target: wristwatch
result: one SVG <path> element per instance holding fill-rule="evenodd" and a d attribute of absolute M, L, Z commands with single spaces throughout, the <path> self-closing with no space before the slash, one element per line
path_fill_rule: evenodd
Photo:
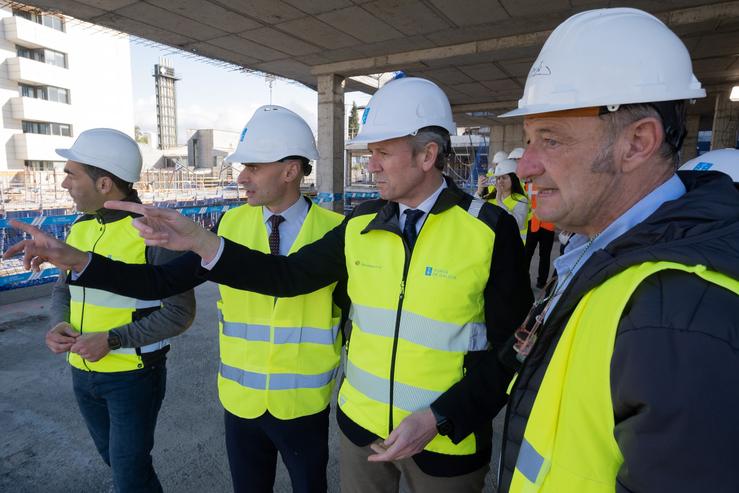
<path fill-rule="evenodd" d="M 454 425 L 447 417 L 442 415 L 438 412 L 431 406 L 431 410 L 435 418 L 436 422 L 436 426 L 438 434 L 444 436 L 449 436 L 453 433 L 454 429 Z"/>
<path fill-rule="evenodd" d="M 112 332 L 108 332 L 108 336 L 107 340 L 109 349 L 111 350 L 115 350 L 120 349 L 121 345 L 121 341 L 119 336 L 116 334 Z"/>

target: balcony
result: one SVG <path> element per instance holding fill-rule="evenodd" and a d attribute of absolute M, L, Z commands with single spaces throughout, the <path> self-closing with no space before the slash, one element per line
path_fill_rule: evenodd
<path fill-rule="evenodd" d="M 2 18 L 5 36 L 8 41 L 30 48 L 48 48 L 67 53 L 70 43 L 67 34 L 65 33 L 23 18 L 15 16 Z"/>
<path fill-rule="evenodd" d="M 36 85 L 49 85 L 66 88 L 71 87 L 71 81 L 72 77 L 69 70 L 64 68 L 30 59 L 21 57 L 13 57 L 7 59 L 8 73 L 8 79 L 16 81 Z"/>
<path fill-rule="evenodd" d="M 68 148 L 72 146 L 75 138 L 50 135 L 35 134 L 25 133 L 13 134 L 13 139 L 16 159 L 23 160 L 63 161 L 64 159 L 54 151 L 58 148 Z"/>
<path fill-rule="evenodd" d="M 55 122 L 71 122 L 73 117 L 72 105 L 27 97 L 15 97 L 10 99 L 13 119 L 25 120 Z"/>

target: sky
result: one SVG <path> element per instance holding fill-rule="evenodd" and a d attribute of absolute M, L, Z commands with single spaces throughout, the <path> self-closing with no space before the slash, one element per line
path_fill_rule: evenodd
<path fill-rule="evenodd" d="M 181 56 L 164 47 L 145 46 L 131 39 L 131 65 L 135 124 L 145 132 L 150 132 L 156 141 L 156 115 L 153 72 L 153 67 L 163 57 L 167 58 L 180 79 L 176 84 L 178 127 L 178 142 L 184 145 L 192 130 L 209 128 L 236 132 L 240 131 L 257 108 L 270 103 L 270 91 L 265 76 L 237 71 Z M 272 104 L 281 105 L 296 112 L 307 121 L 315 133 L 317 128 L 317 93 L 297 82 L 274 80 L 272 87 Z M 353 92 L 345 94 L 345 101 L 347 114 L 354 100 L 360 106 L 367 103 L 369 96 L 362 93 Z"/>

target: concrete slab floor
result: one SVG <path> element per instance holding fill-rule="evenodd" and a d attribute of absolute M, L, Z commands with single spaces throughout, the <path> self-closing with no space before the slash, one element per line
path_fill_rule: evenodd
<path fill-rule="evenodd" d="M 80 414 L 72 392 L 69 367 L 62 356 L 52 354 L 44 345 L 44 335 L 48 328 L 47 317 L 48 297 L 44 297 L 3 306 L 0 312 L 0 447 L 0 491 L 16 493 L 112 492 L 111 472 L 96 452 Z M 217 397 L 216 378 L 218 351 L 215 302 L 219 297 L 215 284 L 208 283 L 196 288 L 198 307 L 194 325 L 175 340 L 169 354 L 167 392 L 159 417 L 153 454 L 155 467 L 165 491 L 218 493 L 232 491 L 223 433 L 223 411 Z M 338 430 L 332 417 L 330 435 L 329 492 L 339 492 L 338 461 Z M 279 493 L 291 491 L 288 473 L 280 460 L 274 491 Z M 495 422 L 495 444 L 499 447 L 502 428 L 502 415 Z M 494 492 L 491 472 L 488 476 L 485 492 Z M 497 459 L 490 466 L 497 469 Z M 497 458 L 499 449 L 492 454 Z"/>

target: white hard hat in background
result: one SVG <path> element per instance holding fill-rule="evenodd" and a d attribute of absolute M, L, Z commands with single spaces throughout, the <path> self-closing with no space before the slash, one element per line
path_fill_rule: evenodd
<path fill-rule="evenodd" d="M 355 144 L 367 144 L 416 134 L 419 129 L 431 126 L 443 127 L 453 136 L 456 130 L 449 101 L 444 92 L 434 83 L 426 79 L 407 77 L 393 80 L 387 83 L 374 94 L 366 107 L 362 116 L 362 126 L 359 133 L 350 143 Z"/>
<path fill-rule="evenodd" d="M 739 183 L 739 149 L 727 148 L 708 152 L 688 161 L 679 168 L 680 171 L 717 171 L 722 172 L 730 176 L 735 183 Z"/>
<path fill-rule="evenodd" d="M 518 104 L 518 109 L 505 113 L 501 117 L 528 115 L 580 108 L 691 99 L 705 97 L 706 93 L 693 73 L 690 56 L 683 42 L 657 18 L 640 10 L 629 8 L 613 8 L 587 11 L 572 16 L 557 27 L 548 38 L 528 75 L 523 95 Z"/>
<path fill-rule="evenodd" d="M 494 164 L 498 164 L 499 163 L 503 160 L 508 158 L 508 153 L 504 152 L 506 151 L 501 150 L 501 151 L 496 152 L 493 157 L 492 163 Z"/>
<path fill-rule="evenodd" d="M 133 183 L 139 180 L 142 166 L 142 157 L 138 146 L 132 138 L 123 132 L 109 128 L 93 128 L 79 134 L 72 147 L 68 149 L 56 149 L 57 154 L 69 160 L 99 168 L 107 171 L 126 182 Z"/>
<path fill-rule="evenodd" d="M 510 159 L 505 159 L 498 164 L 495 169 L 495 176 L 497 177 L 509 174 L 510 173 L 515 173 L 517 168 L 517 161 Z"/>
<path fill-rule="evenodd" d="M 226 162 L 243 163 L 272 163 L 290 156 L 299 156 L 311 160 L 317 160 L 319 156 L 316 146 L 314 135 L 306 122 L 297 114 L 283 107 L 275 105 L 266 105 L 257 109 L 254 114 L 243 129 L 235 152 L 226 158 Z"/>
<path fill-rule="evenodd" d="M 519 159 L 523 157 L 524 152 L 524 148 L 520 147 L 514 148 L 507 157 L 509 159 Z"/>

